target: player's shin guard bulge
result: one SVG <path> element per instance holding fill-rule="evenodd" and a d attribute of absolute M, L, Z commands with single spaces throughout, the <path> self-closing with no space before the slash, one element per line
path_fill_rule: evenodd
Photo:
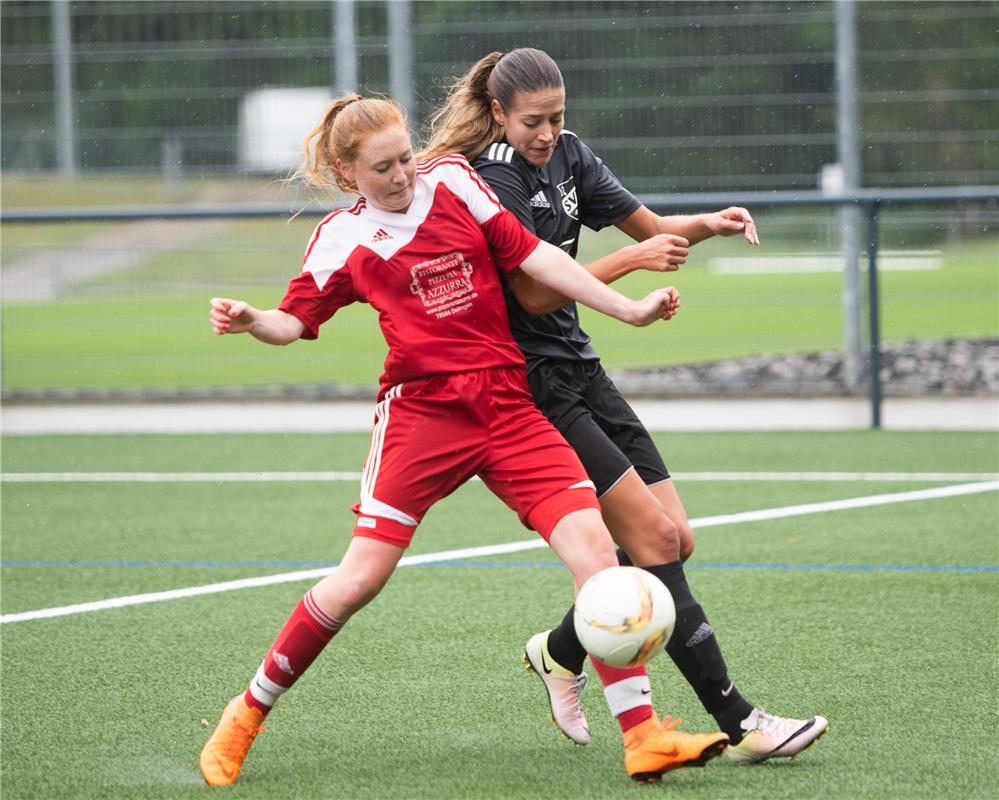
<path fill-rule="evenodd" d="M 200 757 L 200 770 L 207 784 L 215 786 L 229 785 L 235 782 L 248 752 L 257 735 L 263 730 L 262 724 L 264 716 L 263 712 L 247 705 L 242 694 L 230 702 L 223 711 L 221 718 L 214 732 L 202 750 Z"/>
<path fill-rule="evenodd" d="M 522 660 L 529 671 L 535 672 L 543 682 L 548 695 L 552 720 L 566 738 L 580 745 L 586 745 L 590 740 L 590 730 L 580 702 L 580 694 L 586 683 L 586 673 L 577 674 L 563 667 L 552 658 L 547 647 L 549 630 L 535 635 L 527 642 Z"/>
<path fill-rule="evenodd" d="M 625 769 L 634 782 L 647 783 L 658 781 L 663 773 L 679 768 L 701 766 L 724 751 L 729 741 L 728 735 L 720 732 L 708 734 L 688 734 L 677 729 L 681 721 L 667 717 L 661 722 L 653 717 L 625 732 Z"/>

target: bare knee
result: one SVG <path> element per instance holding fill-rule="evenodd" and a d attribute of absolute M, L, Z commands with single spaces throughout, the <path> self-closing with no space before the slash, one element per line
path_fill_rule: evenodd
<path fill-rule="evenodd" d="M 649 566 L 677 561 L 680 557 L 680 541 L 678 525 L 660 508 L 649 508 L 643 515 L 628 520 L 628 524 L 615 526 L 615 540 L 628 554 L 634 564 L 641 566 Z"/>
<path fill-rule="evenodd" d="M 550 546 L 569 569 L 578 588 L 591 575 L 607 567 L 617 565 L 613 540 L 596 509 L 587 509 L 568 514 L 556 525 L 549 538 Z"/>
<path fill-rule="evenodd" d="M 586 563 L 586 569 L 592 573 L 617 564 L 614 543 L 608 531 L 599 518 L 595 517 L 590 523 L 583 526 L 575 533 L 579 551 L 582 558 Z"/>
<path fill-rule="evenodd" d="M 679 549 L 679 559 L 684 562 L 688 560 L 692 554 L 695 548 L 695 539 L 694 532 L 689 523 L 684 522 L 683 524 L 677 526 Z"/>
<path fill-rule="evenodd" d="M 372 580 L 367 576 L 350 576 L 340 587 L 340 602 L 353 613 L 367 605 L 381 590 L 383 584 Z"/>
<path fill-rule="evenodd" d="M 664 510 L 656 515 L 655 525 L 651 528 L 655 531 L 655 540 L 659 549 L 659 553 L 662 560 L 658 563 L 667 563 L 677 560 L 680 556 L 681 548 L 680 529 L 674 521 Z"/>
<path fill-rule="evenodd" d="M 318 584 L 313 590 L 314 599 L 325 612 L 338 619 L 345 621 L 376 597 L 387 581 L 378 574 L 362 569 L 355 569 L 345 573 L 341 567 Z"/>

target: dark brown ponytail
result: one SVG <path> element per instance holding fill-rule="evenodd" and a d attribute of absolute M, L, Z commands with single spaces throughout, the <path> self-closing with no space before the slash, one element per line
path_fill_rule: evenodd
<path fill-rule="evenodd" d="M 554 60 L 543 51 L 531 48 L 519 48 L 505 54 L 493 52 L 476 62 L 465 75 L 453 84 L 443 107 L 430 118 L 429 142 L 419 157 L 426 158 L 453 152 L 462 154 L 470 160 L 478 155 L 492 143 L 503 138 L 503 128 L 494 119 L 491 110 L 491 100 L 496 99 L 505 112 L 513 109 L 518 92 L 532 92 L 544 89 L 564 88 L 563 78 Z"/>

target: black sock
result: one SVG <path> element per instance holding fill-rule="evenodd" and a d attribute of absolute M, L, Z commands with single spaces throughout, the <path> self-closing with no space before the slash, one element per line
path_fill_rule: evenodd
<path fill-rule="evenodd" d="M 549 654 L 561 666 L 577 674 L 583 671 L 583 664 L 587 654 L 581 644 L 575 631 L 573 620 L 574 606 L 572 606 L 559 625 L 550 632 L 547 643 Z"/>
<path fill-rule="evenodd" d="M 695 692 L 705 708 L 715 719 L 721 730 L 728 734 L 733 744 L 737 744 L 744 735 L 739 723 L 752 712 L 753 706 L 742 696 L 728 677 L 727 668 L 715 635 L 701 607 L 692 594 L 684 573 L 682 562 L 676 561 L 644 568 L 665 583 L 673 596 L 677 617 L 675 629 L 665 649 Z"/>

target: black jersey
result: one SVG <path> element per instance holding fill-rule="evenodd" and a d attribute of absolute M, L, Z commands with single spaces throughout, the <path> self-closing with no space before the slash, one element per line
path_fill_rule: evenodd
<path fill-rule="evenodd" d="M 530 165 L 506 142 L 493 143 L 471 163 L 494 190 L 505 207 L 514 213 L 525 226 L 540 238 L 576 256 L 581 225 L 596 230 L 620 222 L 642 206 L 592 151 L 571 132 L 563 130 L 548 164 L 541 168 Z M 529 368 L 544 358 L 597 360 L 598 356 L 590 344 L 590 338 L 580 327 L 576 304 L 572 303 L 548 315 L 533 317 L 523 310 L 503 281 L 512 332 L 527 359 Z"/>

